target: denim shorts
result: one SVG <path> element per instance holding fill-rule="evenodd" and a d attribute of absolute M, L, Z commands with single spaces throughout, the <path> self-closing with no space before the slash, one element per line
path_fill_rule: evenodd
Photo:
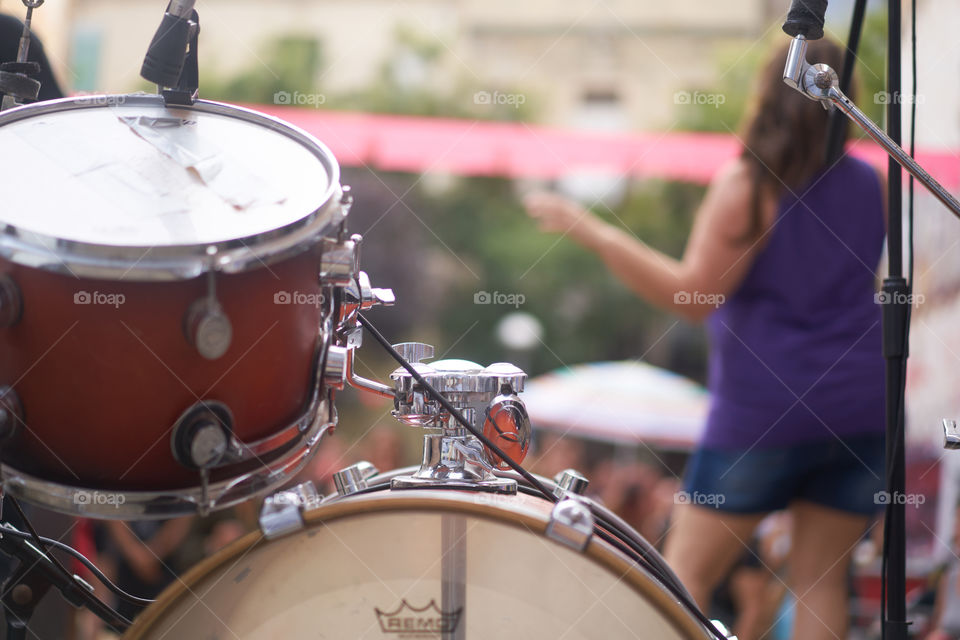
<path fill-rule="evenodd" d="M 763 513 L 785 509 L 793 500 L 803 500 L 847 512 L 864 515 L 873 515 L 883 508 L 876 494 L 884 489 L 885 448 L 883 435 L 870 434 L 773 448 L 728 451 L 710 448 L 699 448 L 688 460 L 684 478 L 685 501 L 726 512 L 748 514 Z"/>

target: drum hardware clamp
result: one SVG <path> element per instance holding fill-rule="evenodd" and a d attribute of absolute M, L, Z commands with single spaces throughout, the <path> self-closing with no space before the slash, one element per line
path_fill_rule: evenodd
<path fill-rule="evenodd" d="M 304 525 L 303 512 L 319 505 L 321 498 L 312 482 L 308 481 L 267 497 L 264 502 L 259 517 L 259 525 L 262 532 L 269 541 L 303 529 Z"/>
<path fill-rule="evenodd" d="M 340 325 L 360 330 L 356 325 L 356 315 L 376 306 L 384 306 L 389 307 L 394 305 L 396 301 L 395 293 L 390 289 L 384 288 L 374 288 L 367 273 L 359 270 L 356 277 L 343 289 L 343 301 L 340 316 Z"/>
<path fill-rule="evenodd" d="M 212 246 L 207 249 L 207 254 L 210 258 L 210 267 L 207 273 L 207 293 L 205 297 L 197 300 L 189 307 L 184 320 L 184 329 L 188 341 L 198 352 L 203 357 L 209 360 L 216 360 L 223 356 L 229 348 L 232 341 L 232 326 L 216 297 L 216 277 L 215 260 L 217 248 Z"/>
<path fill-rule="evenodd" d="M 361 461 L 357 463 L 340 470 L 333 474 L 333 479 L 338 497 L 345 497 L 359 492 L 368 488 L 368 480 L 378 474 L 379 470 L 371 463 L 367 461 Z"/>
<path fill-rule="evenodd" d="M 578 499 L 569 497 L 561 500 L 554 505 L 546 531 L 547 536 L 557 542 L 577 551 L 584 551 L 592 538 L 594 530 L 594 518 L 589 507 Z"/>
<path fill-rule="evenodd" d="M 22 297 L 19 288 L 13 278 L 8 275 L 0 275 L 0 328 L 8 328 L 14 326 L 21 320 L 23 308 Z"/>

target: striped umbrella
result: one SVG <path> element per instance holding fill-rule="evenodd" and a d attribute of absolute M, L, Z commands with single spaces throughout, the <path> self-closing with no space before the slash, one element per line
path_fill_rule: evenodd
<path fill-rule="evenodd" d="M 704 387 L 673 372 L 638 361 L 618 361 L 582 364 L 554 371 L 530 380 L 522 396 L 536 429 L 618 444 L 645 444 L 667 449 L 689 450 L 700 438 L 707 414 L 708 394 Z"/>

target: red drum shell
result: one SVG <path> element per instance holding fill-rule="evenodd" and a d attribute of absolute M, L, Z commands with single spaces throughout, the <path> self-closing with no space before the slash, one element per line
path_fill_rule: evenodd
<path fill-rule="evenodd" d="M 226 354 L 215 361 L 204 359 L 185 338 L 184 319 L 190 305 L 207 294 L 207 277 L 171 282 L 132 282 L 86 279 L 25 267 L 0 258 L 0 274 L 10 275 L 22 290 L 23 316 L 14 327 L 0 329 L 0 385 L 12 385 L 22 401 L 26 422 L 2 449 L 3 462 L 45 480 L 73 485 L 116 490 L 170 490 L 198 485 L 198 474 L 175 461 L 171 452 L 171 431 L 180 414 L 200 400 L 216 400 L 226 404 L 234 416 L 234 433 L 242 442 L 252 442 L 275 433 L 293 423 L 304 412 L 311 395 L 322 309 L 314 305 L 274 303 L 277 292 L 296 292 L 320 301 L 320 247 L 315 246 L 291 258 L 246 272 L 216 275 L 216 296 L 233 326 L 233 339 Z M 75 304 L 76 294 L 122 294 L 123 304 Z"/>

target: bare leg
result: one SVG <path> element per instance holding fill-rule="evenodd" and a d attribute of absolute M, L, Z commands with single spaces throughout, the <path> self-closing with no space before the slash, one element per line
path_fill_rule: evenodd
<path fill-rule="evenodd" d="M 789 586 L 797 599 L 793 634 L 794 638 L 806 640 L 843 640 L 847 635 L 849 613 L 848 572 L 852 550 L 865 531 L 869 518 L 803 501 L 791 503 L 790 509 L 793 514 L 794 530 L 789 561 Z"/>
<path fill-rule="evenodd" d="M 765 514 L 742 515 L 725 513 L 711 508 L 685 504 L 675 506 L 672 517 L 673 521 L 665 545 L 665 558 L 702 610 L 706 611 L 713 590 L 730 569 L 738 557 L 747 549 L 754 530 Z"/>
<path fill-rule="evenodd" d="M 730 589 L 737 612 L 736 618 L 732 629 L 738 640 L 759 640 L 772 620 L 769 615 L 768 595 L 771 591 L 775 591 L 779 583 L 771 584 L 775 582 L 770 571 L 764 567 L 758 568 L 750 568 L 742 567 L 732 574 L 730 584 Z"/>

